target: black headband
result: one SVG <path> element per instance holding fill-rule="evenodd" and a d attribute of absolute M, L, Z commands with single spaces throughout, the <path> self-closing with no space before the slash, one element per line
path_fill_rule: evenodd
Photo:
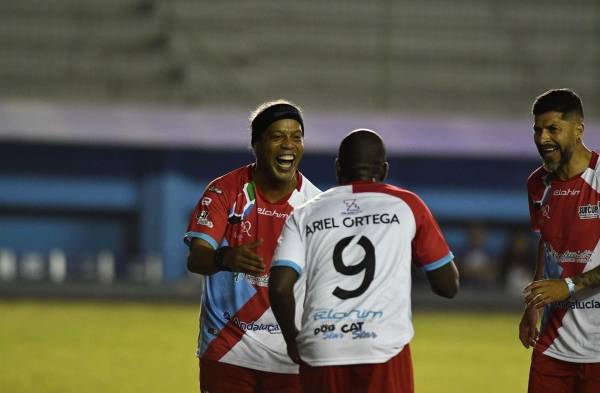
<path fill-rule="evenodd" d="M 300 110 L 292 105 L 284 103 L 279 103 L 266 108 L 253 119 L 251 123 L 251 144 L 253 145 L 259 139 L 262 134 L 270 125 L 279 120 L 284 119 L 292 119 L 297 121 L 300 123 L 302 130 L 302 135 L 304 135 L 304 128 L 302 116 Z"/>

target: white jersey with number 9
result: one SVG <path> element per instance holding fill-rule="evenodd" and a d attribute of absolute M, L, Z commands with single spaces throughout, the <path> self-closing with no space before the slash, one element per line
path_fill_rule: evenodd
<path fill-rule="evenodd" d="M 306 293 L 296 299 L 302 312 L 300 331 L 297 341 L 301 358 L 312 366 L 382 363 L 399 353 L 414 335 L 411 319 L 411 261 L 429 271 L 434 270 L 452 261 L 453 257 L 437 224 L 424 202 L 414 193 L 384 183 L 356 182 L 351 184 L 332 188 L 296 209 L 285 223 L 271 266 L 284 266 L 294 269 L 306 286 Z"/>

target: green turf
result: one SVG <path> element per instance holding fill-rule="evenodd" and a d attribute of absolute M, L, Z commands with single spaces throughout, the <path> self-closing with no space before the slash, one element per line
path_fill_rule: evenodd
<path fill-rule="evenodd" d="M 194 353 L 197 324 L 197 306 L 192 305 L 116 303 L 0 302 L 0 392 L 22 393 L 37 392 L 77 393 L 112 392 L 197 392 L 197 364 Z M 411 345 L 414 361 L 416 392 L 421 393 L 519 392 L 525 391 L 529 358 L 529 352 L 521 348 L 516 338 L 517 315 L 495 314 L 449 314 L 429 313 L 415 315 L 416 336 Z"/>
<path fill-rule="evenodd" d="M 517 336 L 517 329 L 520 315 L 510 314 L 474 314 L 469 313 L 455 314 L 428 313 L 414 315 L 415 335 L 411 345 L 414 363 L 415 389 L 417 393 L 465 393 L 484 392 L 489 393 L 526 392 L 530 357 L 530 352 L 522 347 Z"/>

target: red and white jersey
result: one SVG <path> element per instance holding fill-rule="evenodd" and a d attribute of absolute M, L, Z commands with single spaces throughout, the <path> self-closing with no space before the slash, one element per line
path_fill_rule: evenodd
<path fill-rule="evenodd" d="M 541 167 L 534 171 L 528 180 L 529 206 L 533 231 L 541 232 L 544 248 L 545 267 L 544 274 L 546 278 L 560 278 L 571 277 L 590 270 L 600 265 L 600 161 L 597 153 L 593 152 L 589 167 L 580 175 L 565 181 L 554 180 L 551 175 Z M 535 349 L 551 357 L 570 362 L 600 362 L 600 290 L 582 290 L 566 301 L 552 304 L 545 308 L 541 334 Z"/>
<path fill-rule="evenodd" d="M 299 277 L 307 283 L 297 344 L 301 358 L 312 366 L 382 363 L 399 353 L 414 335 L 411 319 L 411 261 L 429 271 L 436 269 L 452 261 L 453 257 L 438 225 L 424 202 L 414 193 L 384 183 L 356 182 L 351 184 L 332 188 L 295 210 L 286 223 L 273 258 L 273 266 L 286 266 L 298 271 Z"/>
<path fill-rule="evenodd" d="M 258 370 L 283 373 L 298 373 L 298 367 L 288 356 L 282 334 L 271 310 L 268 295 L 268 273 L 258 276 L 223 271 L 204 277 L 204 288 L 200 320 L 200 332 L 197 353 L 199 357 Z M 272 256 L 285 221 L 295 206 L 300 205 L 321 192 L 298 172 L 298 184 L 296 189 L 287 197 L 275 203 L 269 203 L 262 197 L 253 180 L 254 165 L 249 165 L 233 171 L 211 182 L 198 202 L 191 218 L 185 238 L 188 245 L 192 238 L 199 238 L 208 242 L 214 249 L 227 245 L 232 246 L 250 243 L 262 238 L 264 242 L 253 251 L 261 256 L 267 272 L 269 272 Z"/>

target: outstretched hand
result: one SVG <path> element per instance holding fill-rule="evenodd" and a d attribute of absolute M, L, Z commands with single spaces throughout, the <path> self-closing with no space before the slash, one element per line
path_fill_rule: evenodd
<path fill-rule="evenodd" d="M 235 246 L 228 249 L 223 256 L 223 265 L 225 266 L 234 272 L 239 272 L 257 275 L 264 272 L 265 268 L 262 257 L 256 254 L 253 250 L 258 247 L 263 243 L 263 239 L 259 239 L 251 243 Z"/>
<path fill-rule="evenodd" d="M 545 279 L 532 282 L 524 289 L 526 307 L 541 308 L 551 303 L 567 300 L 570 296 L 568 287 L 565 281 L 561 279 Z"/>
<path fill-rule="evenodd" d="M 519 338 L 521 342 L 525 348 L 535 347 L 540 332 L 537 326 L 539 315 L 539 310 L 533 307 L 527 307 L 524 312 L 519 325 Z"/>
<path fill-rule="evenodd" d="M 296 339 L 299 333 L 295 326 L 292 332 L 285 332 L 288 334 L 284 334 L 284 339 L 286 343 L 288 356 L 290 357 L 293 362 L 297 364 L 301 364 L 302 362 L 297 346 Z"/>

